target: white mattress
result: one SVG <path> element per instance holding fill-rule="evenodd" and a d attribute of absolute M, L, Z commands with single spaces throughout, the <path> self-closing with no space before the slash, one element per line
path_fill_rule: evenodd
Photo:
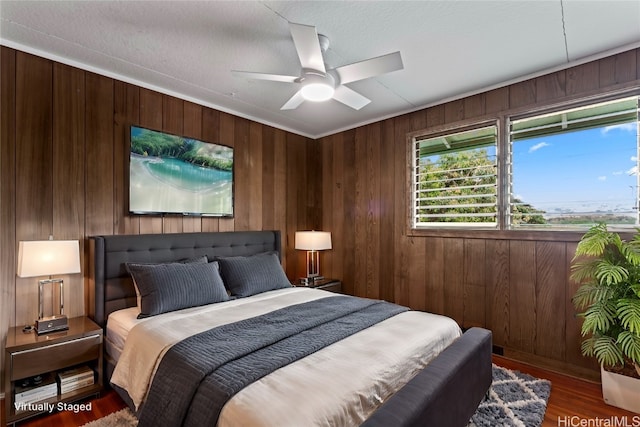
<path fill-rule="evenodd" d="M 326 425 L 355 426 L 361 424 L 379 405 L 412 378 L 445 348 L 462 334 L 455 321 L 446 317 L 423 312 L 409 311 L 397 315 L 273 372 L 243 389 L 222 408 L 218 427 L 245 426 L 302 426 Z M 335 294 L 320 290 L 303 288 L 289 288 L 263 293 L 252 297 L 178 311 L 140 320 L 136 319 L 137 308 L 127 309 L 110 315 L 107 329 L 107 337 L 112 357 L 120 356 L 111 381 L 127 391 L 137 407 L 143 402 L 158 364 L 164 354 L 172 345 L 189 336 L 217 326 L 268 312 L 288 305 L 300 303 Z"/>
<path fill-rule="evenodd" d="M 145 319 L 136 319 L 140 311 L 136 306 L 111 313 L 108 318 L 106 330 L 105 345 L 106 352 L 114 361 L 118 361 L 124 347 L 125 342 L 130 330 L 136 325 L 147 320 Z"/>

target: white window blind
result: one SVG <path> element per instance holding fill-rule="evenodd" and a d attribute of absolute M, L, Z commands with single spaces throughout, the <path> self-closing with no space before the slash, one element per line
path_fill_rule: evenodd
<path fill-rule="evenodd" d="M 498 223 L 497 126 L 493 125 L 465 131 L 432 137 L 422 137 L 414 138 L 413 197 L 413 228 L 439 226 L 496 228 Z"/>

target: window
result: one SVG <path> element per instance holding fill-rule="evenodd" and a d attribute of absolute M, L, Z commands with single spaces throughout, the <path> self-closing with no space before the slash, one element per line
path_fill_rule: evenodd
<path fill-rule="evenodd" d="M 632 96 L 533 115 L 503 118 L 496 122 L 431 134 L 421 133 L 411 139 L 413 158 L 411 166 L 411 216 L 413 229 L 460 228 L 518 230 L 583 230 L 598 222 L 603 222 L 615 229 L 625 230 L 640 227 L 640 175 L 639 96 Z"/>
<path fill-rule="evenodd" d="M 507 165 L 509 184 L 508 205 L 506 222 L 509 228 L 546 229 L 580 229 L 600 221 L 620 227 L 636 227 L 638 223 L 638 97 L 633 97 L 514 120 L 509 123 L 510 147 Z"/>
<path fill-rule="evenodd" d="M 493 125 L 480 128 L 433 137 L 418 137 L 413 139 L 414 166 L 413 171 L 413 228 L 434 226 L 465 226 L 497 228 L 498 223 L 498 193 L 497 156 L 497 126 Z"/>

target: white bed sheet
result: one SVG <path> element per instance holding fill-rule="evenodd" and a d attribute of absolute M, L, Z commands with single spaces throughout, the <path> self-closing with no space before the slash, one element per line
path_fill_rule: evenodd
<path fill-rule="evenodd" d="M 245 426 L 296 426 L 333 425 L 348 426 L 361 424 L 379 405 L 407 382 L 462 333 L 456 322 L 446 317 L 422 312 L 409 311 L 395 316 L 276 371 L 243 389 L 223 407 L 218 427 Z M 111 381 L 127 391 L 137 408 L 144 399 L 158 364 L 164 354 L 172 345 L 189 336 L 217 326 L 258 315 L 289 305 L 335 295 L 321 290 L 302 288 L 287 288 L 223 303 L 177 311 L 141 320 L 132 318 L 132 312 L 138 313 L 136 308 L 117 314 L 107 334 L 114 333 L 114 337 L 108 337 L 115 347 L 123 338 L 127 338 Z"/>

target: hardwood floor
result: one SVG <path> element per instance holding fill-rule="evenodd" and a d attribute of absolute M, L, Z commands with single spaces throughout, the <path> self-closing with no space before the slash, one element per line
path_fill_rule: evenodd
<path fill-rule="evenodd" d="M 600 384 L 581 380 L 498 356 L 494 356 L 494 363 L 509 369 L 518 370 L 540 378 L 545 378 L 553 383 L 545 417 L 542 427 L 549 427 L 599 425 L 640 426 L 640 415 L 607 405 L 602 400 Z M 110 390 L 104 393 L 102 397 L 92 401 L 92 410 L 75 414 L 71 412 L 63 412 L 34 418 L 18 424 L 19 427 L 72 427 L 79 426 L 125 407 L 123 402 L 116 393 Z M 4 410 L 4 401 L 2 406 Z"/>
<path fill-rule="evenodd" d="M 600 426 L 611 425 L 630 427 L 635 426 L 640 426 L 640 415 L 608 405 L 603 400 L 600 384 L 571 377 L 494 355 L 494 363 L 509 369 L 521 371 L 536 377 L 550 380 L 552 384 L 550 397 L 542 427 Z M 603 420 L 613 420 L 608 422 Z"/>

